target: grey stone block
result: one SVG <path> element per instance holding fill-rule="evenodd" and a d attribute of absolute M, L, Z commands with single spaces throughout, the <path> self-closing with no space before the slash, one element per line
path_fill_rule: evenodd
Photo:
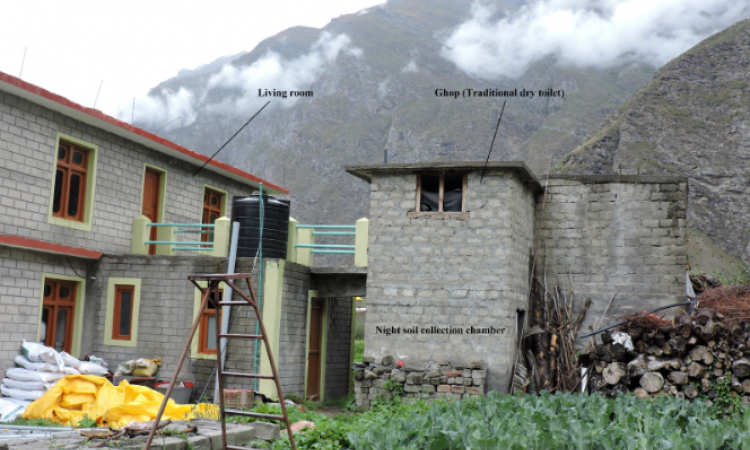
<path fill-rule="evenodd" d="M 253 422 L 252 426 L 255 430 L 255 438 L 270 441 L 274 441 L 278 439 L 280 435 L 280 428 L 278 424 L 274 424 L 261 422 Z"/>
<path fill-rule="evenodd" d="M 193 436 L 188 438 L 188 444 L 196 450 L 212 450 L 211 439 L 206 436 L 199 435 Z"/>
<path fill-rule="evenodd" d="M 245 426 L 241 426 L 233 427 L 227 430 L 227 435 L 231 434 L 234 436 L 234 440 L 238 445 L 242 446 L 255 438 L 256 430 L 252 425 L 247 425 Z"/>

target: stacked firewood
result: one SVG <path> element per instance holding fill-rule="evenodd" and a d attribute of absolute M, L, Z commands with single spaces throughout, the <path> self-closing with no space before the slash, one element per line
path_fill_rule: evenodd
<path fill-rule="evenodd" d="M 586 299 L 579 313 L 574 315 L 574 292 L 556 285 L 549 291 L 545 285 L 534 277 L 531 295 L 531 330 L 524 332 L 526 352 L 518 352 L 519 363 L 514 370 L 512 391 L 525 390 L 530 387 L 532 391 L 574 391 L 580 388 L 581 373 L 577 358 L 576 336 L 591 303 L 591 299 Z"/>
<path fill-rule="evenodd" d="M 582 362 L 590 367 L 591 385 L 595 392 L 610 396 L 630 392 L 642 397 L 658 394 L 664 394 L 680 398 L 693 399 L 704 393 L 710 400 L 717 396 L 717 386 L 731 384 L 731 389 L 746 402 L 750 400 L 750 323 L 745 320 L 744 305 L 728 298 L 723 302 L 709 301 L 709 290 L 706 294 L 705 307 L 702 303 L 689 314 L 684 312 L 670 322 L 651 315 L 634 315 L 624 317 L 628 322 L 615 331 L 601 333 L 601 343 L 582 356 Z"/>

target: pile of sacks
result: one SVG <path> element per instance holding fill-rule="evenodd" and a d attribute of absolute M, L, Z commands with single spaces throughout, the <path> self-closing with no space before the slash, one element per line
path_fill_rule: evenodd
<path fill-rule="evenodd" d="M 93 357 L 91 361 L 81 361 L 66 352 L 58 352 L 54 349 L 38 343 L 24 341 L 22 347 L 23 355 L 16 356 L 15 362 L 18 367 L 6 370 L 0 389 L 3 396 L 9 397 L 11 402 L 27 405 L 29 401 L 38 399 L 60 379 L 69 375 L 89 375 L 104 376 L 110 373 L 103 360 Z"/>

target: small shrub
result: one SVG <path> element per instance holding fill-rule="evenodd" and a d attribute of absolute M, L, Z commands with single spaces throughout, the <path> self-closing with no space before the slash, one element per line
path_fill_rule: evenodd
<path fill-rule="evenodd" d="M 364 351 L 364 341 L 362 340 L 355 340 L 354 353 L 354 362 L 361 362 L 363 361 Z"/>

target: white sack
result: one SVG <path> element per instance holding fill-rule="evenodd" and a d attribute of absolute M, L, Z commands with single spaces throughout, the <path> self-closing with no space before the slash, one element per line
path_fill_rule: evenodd
<path fill-rule="evenodd" d="M 66 352 L 61 352 L 60 355 L 65 365 L 73 368 L 77 368 L 80 366 L 81 362 L 80 360 L 74 357 Z"/>
<path fill-rule="evenodd" d="M 633 351 L 634 348 L 631 337 L 627 333 L 619 332 L 620 331 L 612 333 L 612 338 L 615 343 L 621 344 L 628 350 Z"/>
<path fill-rule="evenodd" d="M 96 363 L 88 362 L 82 362 L 78 368 L 81 374 L 88 375 L 104 376 L 108 374 L 109 370 L 105 368 Z"/>
<path fill-rule="evenodd" d="M 0 392 L 6 396 L 24 400 L 36 400 L 40 398 L 46 392 L 43 390 L 28 390 L 9 388 L 4 385 L 0 385 Z"/>
<path fill-rule="evenodd" d="M 22 415 L 26 408 L 26 405 L 20 405 L 14 402 L 8 401 L 6 397 L 6 399 L 0 399 L 0 422 L 12 421 Z M 28 402 L 23 402 L 27 404 L 28 406 Z"/>
<path fill-rule="evenodd" d="M 24 340 L 22 346 L 23 352 L 27 359 L 32 362 L 46 362 L 57 366 L 59 371 L 64 369 L 64 364 L 62 358 L 58 352 L 54 349 L 35 342 L 28 342 Z"/>
<path fill-rule="evenodd" d="M 68 374 L 57 372 L 41 372 L 18 368 L 7 369 L 5 375 L 6 377 L 21 381 L 40 381 L 44 383 L 54 382 L 61 378 L 65 377 Z"/>
<path fill-rule="evenodd" d="M 30 361 L 22 355 L 17 355 L 15 358 L 15 362 L 17 366 L 30 370 L 37 371 L 57 372 L 59 368 L 51 364 L 44 362 L 32 362 Z"/>
<path fill-rule="evenodd" d="M 9 378 L 2 379 L 2 384 L 10 388 L 20 389 L 27 390 L 41 390 L 45 389 L 43 381 L 25 381 L 17 380 Z"/>

